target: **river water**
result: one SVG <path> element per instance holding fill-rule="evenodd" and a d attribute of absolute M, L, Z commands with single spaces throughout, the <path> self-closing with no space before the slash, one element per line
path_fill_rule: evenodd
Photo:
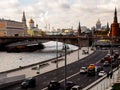
<path fill-rule="evenodd" d="M 1 72 L 17 68 L 20 66 L 24 66 L 29 65 L 31 64 L 40 62 L 51 59 L 56 57 L 56 42 L 54 41 L 50 41 L 46 43 L 42 43 L 44 44 L 46 48 L 42 50 L 38 50 L 34 52 L 26 52 L 18 53 L 14 53 L 0 52 L 0 72 Z M 58 43 L 58 47 L 59 53 L 62 53 L 63 43 L 59 42 Z M 77 46 L 69 45 L 67 45 L 71 48 L 68 50 L 74 50 L 78 49 Z"/>

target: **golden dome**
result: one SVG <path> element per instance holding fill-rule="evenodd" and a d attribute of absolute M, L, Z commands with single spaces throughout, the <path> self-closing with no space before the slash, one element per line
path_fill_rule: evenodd
<path fill-rule="evenodd" d="M 97 23 L 100 24 L 101 24 L 100 20 L 98 19 Z"/>
<path fill-rule="evenodd" d="M 31 18 L 29 22 L 30 23 L 34 23 L 33 19 Z"/>

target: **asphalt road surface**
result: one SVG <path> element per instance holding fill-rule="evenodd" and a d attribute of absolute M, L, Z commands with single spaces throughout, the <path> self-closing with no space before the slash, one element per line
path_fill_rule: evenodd
<path fill-rule="evenodd" d="M 92 54 L 91 55 L 80 60 L 75 62 L 68 65 L 67 65 L 66 69 L 67 67 L 67 80 L 70 81 L 74 82 L 74 83 L 79 85 L 83 88 L 90 84 L 94 81 L 98 79 L 99 78 L 96 74 L 96 76 L 92 76 L 88 77 L 87 75 L 83 75 L 79 74 L 80 67 L 83 66 L 89 66 L 89 64 L 93 64 L 96 63 L 107 54 L 108 51 L 104 50 L 99 50 L 101 51 L 96 51 Z M 63 86 L 64 82 L 64 78 L 65 74 L 64 76 L 65 67 L 61 67 L 61 68 L 55 70 L 39 75 L 35 77 L 37 81 L 37 84 L 35 88 L 27 89 L 28 90 L 45 90 L 48 84 L 51 80 L 55 80 L 60 81 Z M 21 89 L 20 84 L 16 84 L 16 85 L 11 86 L 4 89 L 2 90 L 24 90 L 22 89 Z M 106 67 L 105 70 L 105 71 L 110 70 L 110 67 Z"/>

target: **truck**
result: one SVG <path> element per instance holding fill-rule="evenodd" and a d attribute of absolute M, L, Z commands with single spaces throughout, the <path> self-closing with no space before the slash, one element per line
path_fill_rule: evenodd
<path fill-rule="evenodd" d="M 93 76 L 103 70 L 103 66 L 102 66 L 98 64 L 90 64 L 87 69 L 87 72 L 88 76 Z"/>
<path fill-rule="evenodd" d="M 88 68 L 87 72 L 88 76 L 94 76 L 95 74 L 95 65 L 94 64 L 90 64 L 88 67 Z"/>

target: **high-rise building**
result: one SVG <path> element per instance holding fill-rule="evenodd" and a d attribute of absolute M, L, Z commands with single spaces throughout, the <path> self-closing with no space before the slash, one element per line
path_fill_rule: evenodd
<path fill-rule="evenodd" d="M 98 20 L 96 23 L 96 30 L 101 30 L 101 23 L 99 19 Z"/>

